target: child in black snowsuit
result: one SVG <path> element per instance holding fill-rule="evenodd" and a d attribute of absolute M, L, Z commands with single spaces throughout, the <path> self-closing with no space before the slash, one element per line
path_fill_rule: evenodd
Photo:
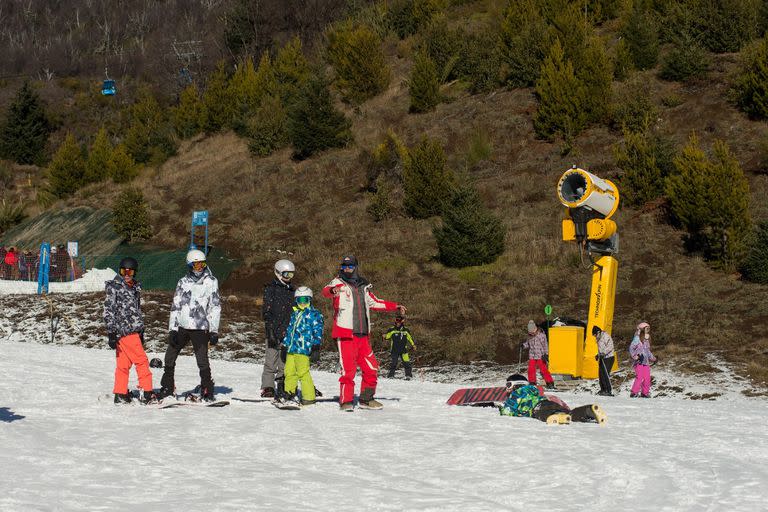
<path fill-rule="evenodd" d="M 403 316 L 399 315 L 395 319 L 395 325 L 391 327 L 383 337 L 386 340 L 390 341 L 391 362 L 387 378 L 393 378 L 397 368 L 398 362 L 402 360 L 407 381 L 412 378 L 412 364 L 410 360 L 409 351 L 414 351 L 416 347 L 412 336 L 408 328 L 404 326 L 404 320 Z"/>

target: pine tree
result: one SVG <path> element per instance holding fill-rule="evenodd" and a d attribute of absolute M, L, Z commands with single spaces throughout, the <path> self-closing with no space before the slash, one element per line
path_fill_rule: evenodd
<path fill-rule="evenodd" d="M 44 104 L 28 82 L 25 82 L 19 90 L 9 106 L 3 123 L 0 127 L 0 157 L 22 164 L 40 163 L 44 156 L 43 152 L 47 143 L 52 127 L 46 114 Z"/>
<path fill-rule="evenodd" d="M 654 141 L 649 130 L 637 132 L 624 129 L 623 144 L 614 148 L 614 153 L 617 167 L 624 171 L 621 175 L 619 188 L 622 194 L 622 200 L 631 206 L 639 206 L 664 194 L 664 177 L 661 169 L 658 164 Z"/>
<path fill-rule="evenodd" d="M 304 159 L 325 149 L 336 147 L 342 147 L 352 140 L 351 123 L 343 114 L 335 108 L 327 83 L 323 78 L 318 76 L 310 78 L 296 94 L 296 99 L 289 111 L 288 130 L 289 138 L 294 149 L 294 157 L 298 159 Z"/>
<path fill-rule="evenodd" d="M 443 227 L 435 228 L 433 232 L 437 243 L 439 254 L 438 258 L 445 265 L 451 267 L 464 267 L 492 263 L 503 253 L 506 230 L 499 218 L 489 212 L 482 202 L 477 191 L 473 188 L 465 186 L 457 190 L 445 210 L 443 217 Z"/>
<path fill-rule="evenodd" d="M 179 104 L 171 109 L 171 119 L 176 133 L 180 138 L 185 139 L 192 137 L 201 131 L 204 114 L 204 107 L 197 86 L 193 83 L 186 87 L 181 93 L 179 99 Z"/>
<path fill-rule="evenodd" d="M 761 222 L 752 237 L 746 257 L 740 268 L 740 270 L 744 278 L 750 281 L 763 284 L 768 284 L 768 222 Z"/>
<path fill-rule="evenodd" d="M 768 37 L 765 37 L 744 50 L 741 59 L 741 66 L 733 87 L 739 108 L 754 119 L 768 119 Z"/>
<path fill-rule="evenodd" d="M 412 73 L 409 81 L 410 111 L 419 113 L 426 112 L 433 110 L 440 101 L 439 86 L 439 80 L 435 64 L 426 52 L 420 51 L 415 55 Z"/>
<path fill-rule="evenodd" d="M 642 2 L 636 2 L 628 13 L 621 32 L 633 61 L 635 68 L 642 70 L 653 68 L 657 63 L 659 52 L 659 24 L 654 14 L 649 10 L 645 9 Z"/>
<path fill-rule="evenodd" d="M 139 167 L 130 155 L 124 144 L 118 144 L 113 150 L 109 164 L 109 170 L 112 180 L 116 183 L 124 183 L 129 181 L 138 175 Z"/>
<path fill-rule="evenodd" d="M 584 85 L 575 77 L 572 63 L 564 58 L 564 53 L 559 41 L 556 41 L 542 67 L 541 77 L 537 80 L 535 92 L 539 103 L 537 111 L 534 117 L 534 128 L 537 136 L 552 141 L 558 136 L 568 139 L 578 134 L 586 125 L 587 120 L 585 90 Z"/>
<path fill-rule="evenodd" d="M 673 47 L 663 60 L 662 66 L 658 76 L 664 80 L 679 81 L 685 81 L 705 75 L 709 66 L 709 60 L 705 51 L 696 40 L 689 36 L 680 36 L 674 43 Z"/>
<path fill-rule="evenodd" d="M 176 153 L 176 143 L 171 135 L 172 129 L 163 111 L 157 101 L 150 93 L 145 91 L 141 93 L 139 99 L 130 109 L 130 122 L 125 139 L 126 148 L 135 161 L 141 163 L 159 163 Z"/>
<path fill-rule="evenodd" d="M 355 25 L 350 21 L 345 21 L 335 26 L 327 32 L 327 59 L 334 69 L 336 76 L 335 82 L 346 101 L 355 104 L 359 104 L 377 95 L 386 89 L 390 81 L 391 73 L 383 51 L 381 38 L 369 27 L 365 25 Z"/>
<path fill-rule="evenodd" d="M 602 122 L 607 117 L 612 94 L 612 86 L 613 70 L 603 42 L 599 37 L 593 36 L 587 40 L 582 61 L 575 71 L 576 77 L 584 84 L 585 96 L 584 106 L 588 116 L 590 122 Z"/>
<path fill-rule="evenodd" d="M 68 133 L 63 142 L 54 155 L 48 168 L 49 191 L 55 196 L 61 198 L 71 195 L 81 187 L 84 181 L 85 162 L 81 148 L 71 133 Z"/>
<path fill-rule="evenodd" d="M 504 80 L 509 87 L 520 88 L 533 86 L 538 78 L 542 64 L 548 53 L 553 40 L 550 30 L 537 5 L 534 0 L 521 0 L 509 3 L 502 22 L 500 36 L 500 51 L 501 63 L 505 67 Z"/>
<path fill-rule="evenodd" d="M 273 64 L 274 76 L 279 84 L 284 104 L 290 104 L 295 100 L 298 92 L 310 78 L 312 74 L 308 61 L 304 55 L 300 38 L 297 36 L 290 41 L 278 51 L 277 55 Z"/>
<path fill-rule="evenodd" d="M 127 188 L 118 197 L 114 203 L 112 209 L 112 217 L 111 221 L 115 231 L 119 235 L 123 237 L 126 242 L 132 242 L 150 239 L 152 235 L 149 206 L 143 196 L 142 192 L 137 188 Z"/>
<path fill-rule="evenodd" d="M 454 191 L 456 180 L 454 174 L 446 165 L 446 157 L 443 149 L 438 141 L 424 136 L 417 145 L 409 149 L 403 160 L 402 182 L 404 191 L 404 206 L 409 215 L 415 218 L 425 218 L 442 214 Z"/>
<path fill-rule="evenodd" d="M 279 96 L 275 95 L 268 95 L 263 98 L 260 106 L 248 122 L 249 143 L 248 147 L 253 156 L 266 156 L 275 150 L 288 145 L 288 135 L 287 131 L 288 119 L 286 111 Z"/>
<path fill-rule="evenodd" d="M 233 117 L 229 124 L 240 134 L 246 133 L 245 127 L 247 120 L 256 110 L 259 106 L 264 92 L 260 87 L 258 76 L 251 57 L 245 57 L 240 64 L 230 80 L 228 96 L 232 99 L 234 108 Z"/>
<path fill-rule="evenodd" d="M 103 181 L 109 177 L 110 173 L 109 167 L 112 156 L 113 148 L 106 130 L 103 126 L 98 132 L 88 153 L 88 157 L 85 166 L 84 183 L 94 183 Z"/>
<path fill-rule="evenodd" d="M 692 133 L 688 144 L 674 161 L 676 172 L 667 178 L 666 193 L 674 219 L 688 231 L 688 248 L 703 251 L 706 258 L 725 268 L 730 268 L 737 262 L 750 228 L 749 203 L 749 184 L 737 161 L 723 141 L 716 141 L 713 147 L 713 157 L 711 161 L 700 148 L 698 138 Z"/>
<path fill-rule="evenodd" d="M 208 133 L 215 133 L 230 125 L 235 113 L 235 107 L 233 99 L 230 93 L 228 76 L 226 70 L 226 63 L 222 60 L 217 64 L 217 68 L 208 78 L 202 99 L 203 105 L 203 129 Z"/>

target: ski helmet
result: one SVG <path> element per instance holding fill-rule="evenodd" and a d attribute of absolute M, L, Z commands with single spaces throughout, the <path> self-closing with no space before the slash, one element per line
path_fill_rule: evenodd
<path fill-rule="evenodd" d="M 187 252 L 186 259 L 187 265 L 191 265 L 196 262 L 205 262 L 206 258 L 205 254 L 201 251 L 197 249 L 193 249 Z"/>
<path fill-rule="evenodd" d="M 592 334 L 593 336 L 597 336 L 602 330 L 599 326 L 595 325 L 592 329 Z"/>
<path fill-rule="evenodd" d="M 525 376 L 521 374 L 513 374 L 508 377 L 506 384 L 507 389 L 512 390 L 518 387 L 526 385 L 529 383 Z"/>
<path fill-rule="evenodd" d="M 276 262 L 274 266 L 274 272 L 277 278 L 282 281 L 285 280 L 290 281 L 295 273 L 295 265 L 290 260 L 282 259 Z"/>
<path fill-rule="evenodd" d="M 163 363 L 160 359 L 155 357 L 150 360 L 149 365 L 150 367 L 155 368 L 161 368 L 163 367 Z"/>
<path fill-rule="evenodd" d="M 295 291 L 294 296 L 295 298 L 304 297 L 313 297 L 313 293 L 311 289 L 309 287 L 305 286 L 301 286 Z"/>
<path fill-rule="evenodd" d="M 137 272 L 138 268 L 138 264 L 137 260 L 132 257 L 125 257 L 120 260 L 119 265 L 119 269 L 131 269 Z"/>

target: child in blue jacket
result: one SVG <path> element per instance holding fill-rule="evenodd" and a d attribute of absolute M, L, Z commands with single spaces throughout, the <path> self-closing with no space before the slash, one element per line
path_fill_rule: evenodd
<path fill-rule="evenodd" d="M 312 289 L 301 285 L 294 294 L 296 300 L 283 343 L 287 351 L 284 373 L 285 377 L 284 384 L 285 394 L 284 401 L 297 401 L 296 392 L 298 382 L 301 382 L 302 397 L 301 404 L 306 405 L 314 404 L 316 396 L 314 384 L 310 372 L 310 356 L 322 342 L 324 321 L 323 317 L 320 311 L 312 306 L 311 302 L 313 295 Z"/>

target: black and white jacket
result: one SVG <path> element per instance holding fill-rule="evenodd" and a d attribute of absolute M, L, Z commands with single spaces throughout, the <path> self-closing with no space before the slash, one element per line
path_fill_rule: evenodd
<path fill-rule="evenodd" d="M 213 275 L 209 268 L 205 268 L 201 276 L 196 278 L 190 271 L 178 281 L 171 308 L 169 323 L 169 331 L 177 331 L 180 327 L 189 330 L 202 330 L 218 334 L 221 312 L 221 303 L 217 280 Z"/>
<path fill-rule="evenodd" d="M 141 333 L 144 329 L 143 315 L 141 311 L 140 300 L 141 285 L 138 281 L 132 286 L 128 286 L 119 274 L 112 280 L 105 283 L 105 299 L 103 316 L 107 331 L 121 337 L 134 333 Z"/>

